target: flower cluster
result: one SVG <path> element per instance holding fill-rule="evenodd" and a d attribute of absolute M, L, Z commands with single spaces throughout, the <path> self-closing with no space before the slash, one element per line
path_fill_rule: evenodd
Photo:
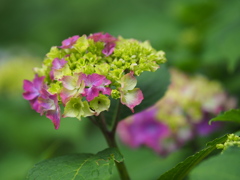
<path fill-rule="evenodd" d="M 199 75 L 192 77 L 186 75 L 175 69 L 171 69 L 170 72 L 172 81 L 164 97 L 156 103 L 153 107 L 129 117 L 118 124 L 117 130 L 121 140 L 126 144 L 133 148 L 136 148 L 142 145 L 148 146 L 161 155 L 166 155 L 183 145 L 188 141 L 192 139 L 197 135 L 202 136 L 206 135 L 218 129 L 222 125 L 216 122 L 211 125 L 207 124 L 209 120 L 220 112 L 226 110 L 236 107 L 236 102 L 234 98 L 228 96 L 219 83 L 215 81 L 210 81 L 204 77 Z"/>
<path fill-rule="evenodd" d="M 30 102 L 31 107 L 40 114 L 44 114 L 53 122 L 56 129 L 58 129 L 61 117 L 76 117 L 80 119 L 87 116 L 98 115 L 103 111 L 108 110 L 110 106 L 110 97 L 120 99 L 121 103 L 127 106 L 134 112 L 134 107 L 140 104 L 143 99 L 142 91 L 138 88 L 136 88 L 137 82 L 136 76 L 138 76 L 145 71 L 155 71 L 159 68 L 159 64 L 166 62 L 164 51 L 155 51 L 148 42 L 142 42 L 132 39 L 124 39 L 121 37 L 116 38 L 107 33 L 96 33 L 88 36 L 84 35 L 80 37 L 76 35 L 63 41 L 61 46 L 54 46 L 46 56 L 41 68 L 34 69 L 36 75 L 33 81 L 25 80 L 23 86 L 24 90 L 23 97 Z M 63 113 L 59 112 L 61 103 L 65 109 Z"/>
<path fill-rule="evenodd" d="M 240 137 L 237 135 L 233 134 L 229 134 L 226 141 L 222 144 L 218 144 L 217 143 L 216 148 L 221 149 L 223 149 L 223 151 L 230 147 L 235 146 L 240 147 Z"/>

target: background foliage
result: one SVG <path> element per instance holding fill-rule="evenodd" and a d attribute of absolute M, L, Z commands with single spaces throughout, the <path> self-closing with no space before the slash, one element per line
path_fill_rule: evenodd
<path fill-rule="evenodd" d="M 141 40 L 149 40 L 155 49 L 163 50 L 167 53 L 168 66 L 176 67 L 190 74 L 201 73 L 212 79 L 221 81 L 228 92 L 240 99 L 240 53 L 239 49 L 240 35 L 240 17 L 239 12 L 240 4 L 238 0 L 225 1 L 181 0 L 163 1 L 151 0 L 125 0 L 119 1 L 101 0 L 81 1 L 71 0 L 67 1 L 59 0 L 1 0 L 0 13 L 1 26 L 0 31 L 0 151 L 0 178 L 20 180 L 26 176 L 28 170 L 37 162 L 44 159 L 68 153 L 82 153 L 86 152 L 95 154 L 108 146 L 99 131 L 86 118 L 79 122 L 75 119 L 63 119 L 59 130 L 55 131 L 50 121 L 31 110 L 29 104 L 22 99 L 19 81 L 23 81 L 18 76 L 28 77 L 25 75 L 16 73 L 23 68 L 31 74 L 31 68 L 27 68 L 28 61 L 17 67 L 13 66 L 7 67 L 11 70 L 8 75 L 1 67 L 7 68 L 6 64 L 10 61 L 12 56 L 30 56 L 38 65 L 52 45 L 60 45 L 62 40 L 77 34 L 82 35 L 102 31 L 116 36 L 120 35 L 126 38 L 133 38 Z M 121 145 L 121 151 L 125 156 L 126 164 L 133 179 L 156 179 L 162 173 L 173 167 L 177 163 L 197 150 L 203 148 L 205 143 L 213 138 L 197 139 L 178 151 L 165 158 L 160 157 L 148 149 L 144 148 L 133 150 Z M 217 134 L 235 131 L 238 127 L 231 123 L 229 127 L 225 127 L 223 131 Z M 201 167 L 190 175 L 194 176 L 201 171 Z M 145 169 L 145 164 L 151 165 L 152 168 Z M 116 179 L 116 169 L 112 178 Z M 9 92 L 9 88 L 17 90 Z"/>

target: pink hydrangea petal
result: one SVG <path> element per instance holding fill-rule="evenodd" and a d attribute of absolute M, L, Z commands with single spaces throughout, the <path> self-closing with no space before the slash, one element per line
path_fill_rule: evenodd
<path fill-rule="evenodd" d="M 103 54 L 107 56 L 111 55 L 113 52 L 115 47 L 115 43 L 107 43 L 102 51 Z"/>
<path fill-rule="evenodd" d="M 87 101 L 91 101 L 96 97 L 99 95 L 99 91 L 96 87 L 92 87 L 90 88 L 85 88 L 85 94 L 84 94 L 86 97 Z"/>
<path fill-rule="evenodd" d="M 111 55 L 113 52 L 116 44 L 115 43 L 117 40 L 117 38 L 113 37 L 115 36 L 112 36 L 109 34 L 108 33 L 104 34 L 101 32 L 100 33 L 96 33 L 92 35 L 91 34 L 88 38 L 92 39 L 96 42 L 100 41 L 105 43 L 104 48 L 102 51 L 103 54 L 107 56 Z"/>
<path fill-rule="evenodd" d="M 92 39 L 96 42 L 101 40 L 103 36 L 103 33 L 101 32 L 97 33 L 95 33 L 89 36 L 88 38 Z"/>
<path fill-rule="evenodd" d="M 32 100 L 38 96 L 39 96 L 41 89 L 46 87 L 46 85 L 44 85 L 44 80 L 45 76 L 39 77 L 37 76 L 39 75 L 35 75 L 35 79 L 34 77 L 33 82 L 26 80 L 23 81 L 23 88 L 25 92 L 23 94 L 24 99 L 28 100 Z"/>
<path fill-rule="evenodd" d="M 105 78 L 104 77 L 102 84 L 103 85 L 105 86 L 111 84 L 111 81 Z"/>
<path fill-rule="evenodd" d="M 64 59 L 55 58 L 52 63 L 52 69 L 59 69 L 63 68 L 63 66 L 68 62 Z"/>
<path fill-rule="evenodd" d="M 102 94 L 111 95 L 111 90 L 112 92 L 111 88 L 102 86 L 96 88 L 98 89 L 98 90 L 102 92 Z"/>
<path fill-rule="evenodd" d="M 46 88 L 46 85 L 44 83 L 45 76 L 38 77 L 38 75 L 36 74 L 34 79 L 33 80 L 33 85 L 36 89 L 40 90 L 42 88 Z"/>
<path fill-rule="evenodd" d="M 62 41 L 62 46 L 60 46 L 58 47 L 64 49 L 71 48 L 72 48 L 74 44 L 75 44 L 79 37 L 80 36 L 76 35 L 74 36 L 69 38 Z"/>
<path fill-rule="evenodd" d="M 64 105 L 69 101 L 69 99 L 75 95 L 77 91 L 75 90 L 69 90 L 65 88 L 64 87 L 60 93 L 60 96 Z"/>
<path fill-rule="evenodd" d="M 84 79 L 84 83 L 85 81 L 86 86 L 90 86 L 90 87 L 94 85 L 95 86 L 100 86 L 103 82 L 103 81 L 105 78 L 105 76 L 94 73 L 90 75 L 87 75 Z"/>
<path fill-rule="evenodd" d="M 49 111 L 46 113 L 46 117 L 50 119 L 54 125 L 55 129 L 58 129 L 60 125 L 60 110 L 59 109 L 54 111 L 52 110 L 53 111 Z"/>
<path fill-rule="evenodd" d="M 130 108 L 133 113 L 134 111 L 134 109 L 133 109 L 135 106 L 140 104 L 144 98 L 142 92 L 139 88 L 136 88 L 132 90 L 127 92 L 128 93 L 121 93 L 121 103 L 125 105 Z"/>
<path fill-rule="evenodd" d="M 52 80 L 60 74 L 63 72 L 61 70 L 67 62 L 65 59 L 63 59 L 55 58 L 52 63 L 52 68 L 50 72 L 50 77 Z"/>
<path fill-rule="evenodd" d="M 33 86 L 33 83 L 27 80 L 25 80 L 23 81 L 24 85 L 23 83 L 23 88 L 26 92 L 23 93 L 23 95 L 24 99 L 29 100 L 31 100 L 35 98 L 39 95 L 39 91 Z"/>
<path fill-rule="evenodd" d="M 32 100 L 29 100 L 31 106 L 33 110 L 34 110 L 39 113 L 41 113 L 42 110 L 40 109 L 42 109 L 40 103 L 39 103 L 37 98 L 36 98 Z"/>

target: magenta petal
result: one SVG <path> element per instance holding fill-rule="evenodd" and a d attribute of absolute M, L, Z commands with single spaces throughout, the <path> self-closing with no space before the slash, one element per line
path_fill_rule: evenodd
<path fill-rule="evenodd" d="M 108 43 L 108 45 L 107 43 L 102 51 L 103 54 L 107 56 L 111 55 L 113 53 L 115 46 L 115 44 L 113 43 Z"/>
<path fill-rule="evenodd" d="M 59 47 L 63 49 L 72 48 L 74 44 L 75 44 L 79 37 L 80 36 L 76 35 L 74 36 L 69 38 L 62 41 L 62 46 Z"/>
<path fill-rule="evenodd" d="M 99 88 L 98 86 L 98 90 L 102 92 L 102 94 L 111 95 L 111 90 L 112 92 L 111 88 L 107 87 L 100 86 Z"/>
<path fill-rule="evenodd" d="M 84 79 L 85 81 L 86 86 L 92 86 L 92 85 L 96 86 L 100 86 L 103 82 L 103 81 L 105 78 L 105 76 L 94 73 L 90 75 L 89 75 Z"/>
<path fill-rule="evenodd" d="M 56 73 L 59 71 L 57 70 L 61 70 L 67 62 L 65 59 L 63 59 L 55 58 L 52 63 L 52 68 L 50 72 L 50 77 L 52 80 L 55 79 Z"/>
<path fill-rule="evenodd" d="M 23 83 L 23 88 L 25 91 L 23 94 L 24 99 L 28 100 L 32 100 L 38 96 L 39 94 L 38 89 L 36 89 L 33 85 L 33 83 L 27 80 L 25 80 L 23 81 L 24 85 Z"/>
<path fill-rule="evenodd" d="M 103 42 L 105 43 L 104 45 L 104 49 L 102 51 L 103 54 L 107 56 L 111 55 L 113 52 L 115 47 L 115 43 L 117 40 L 117 38 L 113 37 L 115 36 L 112 36 L 109 34 L 108 33 L 104 34 L 100 32 L 101 33 L 96 33 L 88 37 L 88 38 L 92 39 L 96 42 L 101 41 L 99 42 Z"/>
<path fill-rule="evenodd" d="M 90 88 L 86 88 L 85 90 L 85 94 L 84 94 L 86 97 L 87 101 L 91 101 L 92 100 L 99 95 L 99 91 L 96 87 L 92 87 Z"/>
<path fill-rule="evenodd" d="M 55 58 L 52 63 L 52 69 L 60 69 L 68 62 L 64 59 Z"/>
<path fill-rule="evenodd" d="M 75 95 L 76 91 L 74 90 L 70 90 L 63 88 L 64 89 L 60 92 L 60 96 L 64 105 L 68 102 L 69 99 Z"/>
<path fill-rule="evenodd" d="M 46 88 L 46 84 L 45 86 L 44 83 L 45 76 L 38 77 L 38 75 L 35 75 L 35 78 L 33 80 L 33 85 L 36 89 L 40 90 L 42 88 Z"/>
<path fill-rule="evenodd" d="M 26 80 L 23 81 L 23 88 L 25 92 L 23 94 L 24 99 L 28 100 L 32 100 L 37 97 L 38 97 L 42 88 L 46 87 L 43 82 L 44 82 L 44 78 L 45 78 L 44 76 L 40 77 L 37 76 L 39 75 L 35 75 L 35 79 L 34 77 L 33 82 Z"/>
<path fill-rule="evenodd" d="M 32 108 L 32 109 L 41 114 L 42 114 L 42 111 L 41 104 L 39 103 L 37 98 L 34 99 L 29 101 Z"/>
<path fill-rule="evenodd" d="M 54 111 L 49 111 L 46 113 L 46 117 L 48 118 L 53 122 L 55 129 L 58 129 L 60 124 L 60 111 L 58 110 Z"/>

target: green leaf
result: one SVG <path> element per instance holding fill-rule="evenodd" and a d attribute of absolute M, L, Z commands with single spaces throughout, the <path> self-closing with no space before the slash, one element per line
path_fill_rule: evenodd
<path fill-rule="evenodd" d="M 238 147 L 230 147 L 224 151 L 223 154 L 219 154 L 208 159 L 203 162 L 193 170 L 190 174 L 190 179 L 199 180 L 215 179 L 222 180 L 230 179 L 233 180 L 239 180 L 240 174 L 239 168 L 240 164 L 240 157 L 239 159 L 240 153 L 240 148 Z"/>
<path fill-rule="evenodd" d="M 51 159 L 43 161 L 35 165 L 30 171 L 26 179 L 33 180 L 81 180 L 92 179 L 96 180 L 109 179 L 112 173 L 112 169 L 114 165 L 114 161 L 119 162 L 123 162 L 123 157 L 117 149 L 113 148 L 109 148 L 104 150 L 97 153 L 96 155 L 92 154 L 75 154 L 58 157 Z"/>
<path fill-rule="evenodd" d="M 233 109 L 228 111 L 227 111 L 222 114 L 221 114 L 214 118 L 209 121 L 210 125 L 212 121 L 230 121 L 240 123 L 240 109 Z"/>
<path fill-rule="evenodd" d="M 224 136 L 219 138 L 218 138 L 208 143 L 206 148 L 189 157 L 183 161 L 173 168 L 162 175 L 160 177 L 158 180 L 176 180 L 174 179 L 180 180 L 182 179 L 198 164 L 208 155 L 215 149 L 216 149 L 216 144 L 222 143 L 226 141 L 227 137 L 227 135 Z"/>

